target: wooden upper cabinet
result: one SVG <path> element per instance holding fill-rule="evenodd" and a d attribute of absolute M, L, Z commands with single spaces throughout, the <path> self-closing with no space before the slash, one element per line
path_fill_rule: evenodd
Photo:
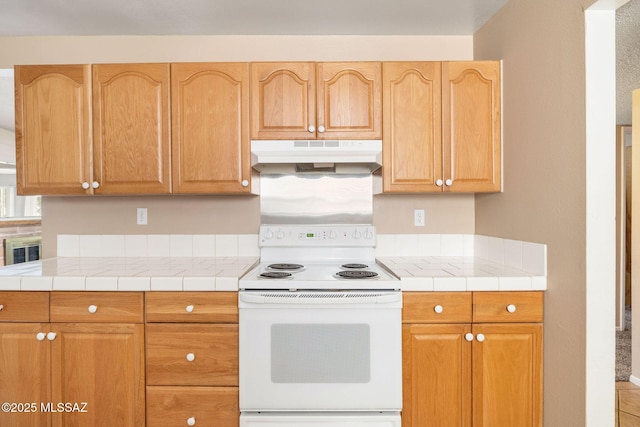
<path fill-rule="evenodd" d="M 315 139 L 316 114 L 315 64 L 310 62 L 299 63 L 251 63 L 251 139 Z"/>
<path fill-rule="evenodd" d="M 41 66 L 15 66 L 16 161 L 17 167 L 17 194 L 84 194 L 92 190 L 83 188 L 83 183 L 91 181 L 90 159 L 91 153 L 91 134 L 90 117 L 91 95 L 91 80 L 90 65 L 45 65 Z"/>
<path fill-rule="evenodd" d="M 496 61 L 470 61 L 468 62 L 443 62 L 443 84 L 442 101 L 443 123 L 444 173 L 445 184 L 444 191 L 462 192 L 501 191 L 501 94 L 500 63 Z"/>
<path fill-rule="evenodd" d="M 171 65 L 172 131 L 173 193 L 213 193 L 217 192 L 248 193 L 251 176 L 249 122 L 249 63 L 180 63 Z"/>
<path fill-rule="evenodd" d="M 382 117 L 382 77 L 381 62 L 351 62 L 347 63 L 317 63 L 317 138 L 322 139 L 380 139 L 382 135 L 381 123 Z"/>
<path fill-rule="evenodd" d="M 442 192 L 436 181 L 442 178 L 441 96 L 441 62 L 390 62 L 383 64 L 383 115 L 384 119 L 383 134 L 383 192 Z"/>
<path fill-rule="evenodd" d="M 381 139 L 382 96 L 381 85 L 381 62 L 318 63 L 303 62 L 299 63 L 251 63 L 251 138 L 258 139 Z"/>
<path fill-rule="evenodd" d="M 170 192 L 169 117 L 169 64 L 102 64 L 93 66 L 94 181 L 98 184 L 95 194 L 153 194 Z"/>

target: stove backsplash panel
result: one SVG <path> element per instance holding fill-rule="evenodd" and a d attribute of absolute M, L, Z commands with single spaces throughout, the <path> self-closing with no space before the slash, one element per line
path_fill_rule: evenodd
<path fill-rule="evenodd" d="M 283 175 L 262 173 L 260 179 L 260 200 L 261 224 L 373 224 L 373 178 L 371 174 L 290 174 Z"/>

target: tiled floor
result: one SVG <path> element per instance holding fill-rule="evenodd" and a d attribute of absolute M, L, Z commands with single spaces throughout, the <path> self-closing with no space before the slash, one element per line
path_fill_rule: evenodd
<path fill-rule="evenodd" d="M 640 387 L 637 386 L 629 382 L 616 382 L 616 420 L 615 427 L 640 427 Z"/>

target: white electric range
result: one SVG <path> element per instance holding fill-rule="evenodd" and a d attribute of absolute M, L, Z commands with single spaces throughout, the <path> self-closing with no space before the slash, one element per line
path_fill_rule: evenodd
<path fill-rule="evenodd" d="M 401 297 L 399 279 L 375 262 L 375 228 L 370 225 L 263 225 L 260 230 L 261 263 L 240 279 L 239 306 L 240 393 L 241 427 L 307 427 L 400 427 L 400 411 L 402 406 Z"/>

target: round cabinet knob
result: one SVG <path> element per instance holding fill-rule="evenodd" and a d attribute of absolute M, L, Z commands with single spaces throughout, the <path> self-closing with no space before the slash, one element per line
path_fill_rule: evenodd
<path fill-rule="evenodd" d="M 185 311 L 186 309 L 186 312 L 190 313 L 194 311 L 194 306 L 192 305 L 187 305 Z"/>
<path fill-rule="evenodd" d="M 192 362 L 195 360 L 195 354 L 193 353 L 188 353 L 186 356 L 187 361 Z"/>
<path fill-rule="evenodd" d="M 92 313 L 96 313 L 98 308 L 96 305 L 90 305 L 88 308 L 88 312 L 94 314 Z"/>
<path fill-rule="evenodd" d="M 242 180 L 241 185 L 244 187 L 248 187 L 249 185 L 249 181 L 247 180 Z"/>
<path fill-rule="evenodd" d="M 480 333 L 476 335 L 476 338 L 478 342 L 484 342 L 485 340 L 485 336 L 482 334 Z"/>
<path fill-rule="evenodd" d="M 53 341 L 56 337 L 58 335 L 54 332 L 48 332 L 46 336 L 49 341 Z"/>
<path fill-rule="evenodd" d="M 92 188 L 95 189 L 99 188 L 100 186 L 100 184 L 96 181 L 95 180 L 92 184 Z"/>
<path fill-rule="evenodd" d="M 4 307 L 4 306 L 0 304 L 0 311 L 2 311 Z"/>
<path fill-rule="evenodd" d="M 320 133 L 324 133 L 325 131 L 325 127 L 321 125 L 319 126 L 318 127 L 318 132 Z"/>
<path fill-rule="evenodd" d="M 36 339 L 39 341 L 43 341 L 46 337 L 46 333 L 42 332 L 40 332 L 36 334 Z"/>
<path fill-rule="evenodd" d="M 309 125 L 308 130 L 308 132 L 312 133 L 315 132 L 316 129 L 314 125 Z"/>
<path fill-rule="evenodd" d="M 436 184 L 438 187 L 442 187 L 443 183 L 443 180 L 442 179 L 438 179 L 436 180 Z"/>
<path fill-rule="evenodd" d="M 443 307 L 440 305 L 436 305 L 434 308 L 434 312 L 438 314 L 441 314 L 443 311 Z"/>
<path fill-rule="evenodd" d="M 187 419 L 187 425 L 190 426 L 194 426 L 196 423 L 195 417 L 191 417 Z"/>
<path fill-rule="evenodd" d="M 85 189 L 85 190 L 90 188 L 90 184 L 87 182 L 83 182 L 82 184 L 82 188 Z"/>
<path fill-rule="evenodd" d="M 448 179 L 445 181 L 445 185 L 447 186 L 451 186 L 453 182 L 452 179 Z"/>
<path fill-rule="evenodd" d="M 465 339 L 470 342 L 473 341 L 474 337 L 472 333 L 466 333 L 465 335 Z"/>
<path fill-rule="evenodd" d="M 506 308 L 509 313 L 515 313 L 516 311 L 516 306 L 513 304 L 509 304 Z"/>

